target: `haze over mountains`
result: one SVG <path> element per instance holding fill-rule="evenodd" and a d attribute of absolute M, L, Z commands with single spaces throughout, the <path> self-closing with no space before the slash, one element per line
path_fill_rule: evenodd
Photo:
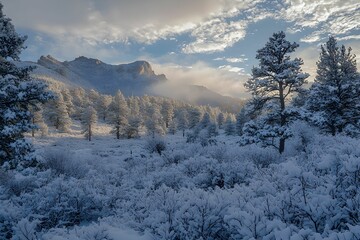
<path fill-rule="evenodd" d="M 105 94 L 113 94 L 119 89 L 127 96 L 140 96 L 144 94 L 168 97 L 186 101 L 196 104 L 216 106 L 220 107 L 229 111 L 238 111 L 243 101 L 235 98 L 224 96 L 210 90 L 203 86 L 191 85 L 187 85 L 179 83 L 175 84 L 167 79 L 164 74 L 156 74 L 153 70 L 150 64 L 146 61 L 137 61 L 132 63 L 115 65 L 107 64 L 97 59 L 88 58 L 83 56 L 77 58 L 71 61 L 66 61 L 62 62 L 49 55 L 40 57 L 37 63 L 29 62 L 36 67 L 32 75 L 36 78 L 54 83 L 63 83 L 71 87 L 82 87 L 86 89 L 94 89 Z"/>

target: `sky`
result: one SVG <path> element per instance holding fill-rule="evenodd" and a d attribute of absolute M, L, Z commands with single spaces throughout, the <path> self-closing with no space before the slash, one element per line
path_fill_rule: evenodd
<path fill-rule="evenodd" d="M 357 61 L 360 62 L 360 0 L 354 0 L 100 0 L 2 0 L 5 15 L 11 19 L 18 33 L 28 36 L 27 49 L 22 52 L 21 59 L 35 61 L 42 55 L 50 55 L 62 61 L 70 61 L 79 56 L 84 56 L 99 59 L 105 63 L 116 64 L 127 63 L 139 60 L 149 61 L 157 74 L 164 73 L 171 82 L 178 83 L 203 85 L 221 94 L 240 98 L 247 96 L 243 83 L 250 77 L 252 66 L 257 66 L 256 51 L 263 47 L 274 32 L 285 31 L 288 41 L 297 42 L 300 46 L 293 55 L 304 60 L 303 70 L 310 74 L 310 83 L 315 76 L 320 46 L 325 43 L 330 35 L 335 36 L 339 43 L 352 48 L 352 52 L 357 55 Z"/>

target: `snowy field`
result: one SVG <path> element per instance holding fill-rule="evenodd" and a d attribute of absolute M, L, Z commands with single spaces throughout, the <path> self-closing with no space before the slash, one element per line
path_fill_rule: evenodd
<path fill-rule="evenodd" d="M 94 132 L 93 141 L 89 142 L 81 135 L 79 126 L 73 125 L 71 134 L 60 134 L 50 131 L 50 135 L 44 138 L 38 137 L 33 140 L 42 164 L 40 168 L 2 176 L 0 217 L 3 223 L 2 236 L 6 236 L 7 227 L 14 230 L 16 239 L 203 239 L 358 239 L 360 235 L 359 218 L 360 156 L 359 141 L 345 137 L 331 137 L 319 135 L 316 131 L 298 123 L 294 129 L 297 135 L 289 142 L 288 151 L 281 156 L 273 149 L 253 145 L 238 147 L 238 137 L 231 137 L 220 134 L 207 144 L 199 142 L 187 143 L 180 133 L 153 139 L 146 136 L 136 139 L 117 139 L 108 133 L 110 129 L 106 124 L 98 124 Z M 160 155 L 153 147 L 155 142 L 165 146 Z"/>

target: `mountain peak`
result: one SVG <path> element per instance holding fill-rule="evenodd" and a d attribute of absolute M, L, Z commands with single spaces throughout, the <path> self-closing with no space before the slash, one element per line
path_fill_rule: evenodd
<path fill-rule="evenodd" d="M 88 58 L 84 56 L 80 56 L 76 58 L 72 61 L 70 62 L 79 63 L 90 64 L 94 64 L 98 65 L 104 63 L 98 59 L 90 58 Z"/>
<path fill-rule="evenodd" d="M 48 56 L 41 56 L 39 60 L 38 59 L 38 64 L 43 65 L 55 64 L 57 65 L 62 63 L 50 55 L 46 55 Z"/>
<path fill-rule="evenodd" d="M 143 60 L 139 60 L 128 64 L 121 64 L 117 66 L 117 71 L 120 73 L 128 73 L 139 76 L 141 75 L 144 76 L 155 76 L 155 74 L 149 62 Z"/>

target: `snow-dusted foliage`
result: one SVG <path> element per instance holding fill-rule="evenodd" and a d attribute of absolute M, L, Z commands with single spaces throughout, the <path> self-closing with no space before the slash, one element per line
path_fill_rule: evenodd
<path fill-rule="evenodd" d="M 28 160 L 32 159 L 31 153 L 32 149 L 31 143 L 24 138 L 24 133 L 34 128 L 31 119 L 31 114 L 29 110 L 29 106 L 40 102 L 44 102 L 51 96 L 46 90 L 46 85 L 40 82 L 34 80 L 28 75 L 32 69 L 29 67 L 25 68 L 17 67 L 11 60 L 19 60 L 18 56 L 23 48 L 23 44 L 26 38 L 18 35 L 15 31 L 10 19 L 5 16 L 2 11 L 2 5 L 0 2 L 0 166 L 6 161 L 12 169 L 24 160 Z"/>
<path fill-rule="evenodd" d="M 110 108 L 111 114 L 111 122 L 113 126 L 113 130 L 112 132 L 116 134 L 117 139 L 120 139 L 120 137 L 125 135 L 126 128 L 128 127 L 128 121 L 127 119 L 129 112 L 128 106 L 124 96 L 121 92 L 120 89 L 116 94 L 109 108 Z"/>
<path fill-rule="evenodd" d="M 83 132 L 88 140 L 91 141 L 92 137 L 92 132 L 93 128 L 97 121 L 97 117 L 98 119 L 97 113 L 94 107 L 90 106 L 88 106 L 84 111 L 82 117 L 82 122 L 81 120 L 83 131 Z"/>
<path fill-rule="evenodd" d="M 321 47 L 320 59 L 317 64 L 317 75 L 315 79 L 315 83 L 311 86 L 306 107 L 310 110 L 313 115 L 311 119 L 316 125 L 333 135 L 340 133 L 344 133 L 351 136 L 359 135 L 360 131 L 360 76 L 357 71 L 356 64 L 355 55 L 351 54 L 351 48 L 346 49 L 344 45 L 338 48 L 336 38 L 330 37 L 326 44 Z"/>
<path fill-rule="evenodd" d="M 31 121 L 34 126 L 33 127 L 31 131 L 32 138 L 33 137 L 35 137 L 35 133 L 38 132 L 40 132 L 40 136 L 46 136 L 48 133 L 48 127 L 43 117 L 43 110 L 41 105 L 39 104 L 33 106 L 32 107 L 31 105 L 29 109 L 31 113 L 32 118 Z"/>
<path fill-rule="evenodd" d="M 55 99 L 52 100 L 48 102 L 45 107 L 47 109 L 44 113 L 45 117 L 50 124 L 51 125 L 55 127 L 59 132 L 69 132 L 72 123 L 72 119 L 70 118 L 67 106 L 64 100 L 64 98 L 61 92 L 57 92 L 56 95 Z M 85 109 L 82 109 L 82 113 L 83 111 Z"/>
<path fill-rule="evenodd" d="M 233 121 L 230 116 L 228 116 L 224 125 L 224 128 L 225 134 L 229 136 L 230 135 L 235 135 L 236 131 L 236 126 L 234 122 Z"/>
<path fill-rule="evenodd" d="M 334 136 L 322 135 L 319 129 L 307 122 L 309 115 L 304 114 L 302 120 L 297 119 L 299 108 L 310 105 L 323 73 L 328 67 L 327 51 L 323 46 L 317 81 L 309 93 L 301 88 L 307 76 L 301 70 L 302 60 L 289 57 L 299 45 L 287 41 L 283 32 L 275 33 L 257 55 L 261 65 L 254 68 L 252 78 L 245 84 L 254 97 L 238 115 L 207 106 L 196 106 L 166 98 L 147 96 L 126 98 L 119 90 L 114 97 L 103 95 L 94 90 L 86 90 L 81 88 L 67 89 L 62 85 L 52 87 L 59 97 L 44 105 L 37 105 L 51 96 L 45 92 L 45 86 L 32 81 L 28 76 L 29 69 L 19 69 L 6 59 L 11 58 L 16 60 L 24 39 L 17 36 L 9 22 L 0 12 L 0 27 L 5 34 L 0 35 L 0 53 L 8 53 L 0 58 L 1 77 L 0 82 L 0 160 L 10 160 L 6 167 L 0 168 L 0 239 L 67 239 L 71 240 L 82 239 L 116 240 L 121 239 L 162 239 L 169 240 L 192 239 L 212 240 L 223 239 L 314 239 L 345 240 L 360 239 L 360 140 L 339 133 Z M 339 85 L 346 97 L 357 87 L 353 56 L 343 48 L 336 54 L 345 67 L 339 70 L 343 86 Z M 30 146 L 23 136 L 26 131 L 35 130 L 33 123 L 42 124 L 40 108 L 49 123 L 49 135 L 41 138 L 34 133 L 36 164 L 13 168 L 20 160 L 28 158 Z M 343 104 L 351 106 L 344 114 L 337 116 L 335 120 L 357 119 L 358 94 L 353 101 L 347 100 Z M 290 106 L 290 96 L 300 93 Z M 345 124 L 342 131 L 354 131 Z M 117 140 L 109 134 L 111 128 L 116 135 Z M 88 142 L 81 137 L 83 133 L 87 133 Z M 319 116 L 325 119 L 326 115 L 321 111 Z M 336 132 L 341 132 L 337 121 Z M 14 44 L 7 48 L 5 42 Z M 328 76 L 324 73 L 324 85 Z M 244 141 L 252 145 L 243 145 Z"/>
<path fill-rule="evenodd" d="M 51 141 L 44 152 L 44 146 L 38 149 L 43 158 L 41 168 L 29 168 L 21 172 L 11 171 L 1 173 L 0 190 L 0 238 L 33 239 L 117 239 L 130 228 L 136 231 L 132 233 L 135 239 L 329 239 L 356 239 L 360 237 L 359 221 L 360 201 L 360 164 L 359 140 L 341 136 L 322 136 L 304 122 L 296 122 L 291 127 L 294 137 L 288 140 L 286 151 L 280 155 L 275 149 L 252 145 L 239 147 L 236 142 L 239 138 L 223 135 L 215 136 L 216 144 L 202 146 L 200 142 L 189 144 L 180 134 L 168 135 L 161 139 L 151 137 L 134 139 L 95 138 L 89 152 L 90 143 L 79 139 L 58 140 L 56 148 Z"/>
<path fill-rule="evenodd" d="M 160 108 L 161 107 L 156 104 L 148 104 L 146 110 L 146 116 L 145 125 L 148 131 L 149 136 L 150 135 L 154 138 L 156 134 L 159 135 L 164 135 L 166 132 L 166 124 L 160 112 Z"/>
<path fill-rule="evenodd" d="M 252 142 L 259 142 L 276 147 L 281 154 L 285 149 L 285 140 L 289 137 L 288 126 L 292 119 L 297 114 L 297 110 L 288 106 L 288 101 L 292 95 L 302 89 L 302 86 L 306 81 L 308 74 L 302 73 L 301 66 L 304 62 L 299 58 L 291 59 L 290 54 L 294 52 L 299 45 L 296 43 L 291 43 L 285 39 L 285 33 L 281 31 L 272 35 L 269 39 L 264 48 L 257 51 L 256 58 L 260 61 L 259 66 L 252 69 L 252 76 L 244 85 L 253 96 L 249 103 L 251 114 L 256 114 L 257 118 L 244 126 L 244 133 L 243 137 L 245 143 Z"/>

